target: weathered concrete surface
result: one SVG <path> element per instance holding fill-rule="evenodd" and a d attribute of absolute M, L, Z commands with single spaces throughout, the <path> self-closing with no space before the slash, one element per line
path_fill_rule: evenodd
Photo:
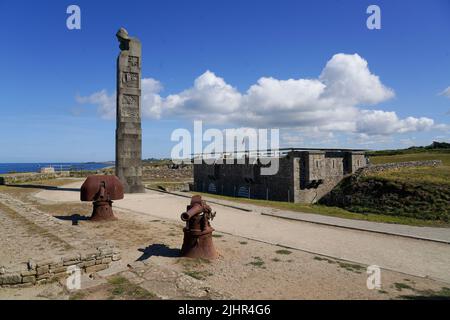
<path fill-rule="evenodd" d="M 387 269 L 403 272 L 408 274 L 436 279 L 450 282 L 450 245 L 368 232 L 319 225 L 298 221 L 291 221 L 263 215 L 257 212 L 247 212 L 218 205 L 211 205 L 218 212 L 214 222 L 214 228 L 219 231 L 266 242 L 333 257 L 369 265 L 375 264 Z M 126 195 L 124 200 L 116 201 L 114 206 L 126 210 L 130 210 L 142 214 L 179 222 L 179 214 L 185 210 L 188 200 L 177 196 L 148 191 L 147 193 Z M 49 200 L 64 201 L 77 201 L 78 193 L 74 193 L 45 190 L 37 194 L 37 197 Z M 71 187 L 79 186 L 79 183 L 67 185 Z"/>
<path fill-rule="evenodd" d="M 141 44 L 138 39 L 129 37 L 125 29 L 121 28 L 117 34 L 120 45 L 121 52 L 117 60 L 117 117 L 116 140 L 116 174 L 123 184 L 125 193 L 135 193 L 144 192 L 144 188 L 141 181 L 142 175 L 142 163 L 141 165 L 142 151 L 141 112 L 140 108 L 141 98 Z"/>
<path fill-rule="evenodd" d="M 262 214 L 280 218 L 315 223 L 352 229 L 375 232 L 420 239 L 450 244 L 450 228 L 423 227 L 411 226 L 397 224 L 383 223 L 359 220 L 334 217 L 321 215 L 278 210 L 271 212 L 267 211 L 262 213 Z"/>

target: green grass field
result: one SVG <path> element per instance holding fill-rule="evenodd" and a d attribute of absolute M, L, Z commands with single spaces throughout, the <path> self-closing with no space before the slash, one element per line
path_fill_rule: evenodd
<path fill-rule="evenodd" d="M 428 183 L 446 184 L 450 185 L 450 150 L 444 149 L 446 150 L 430 150 L 425 152 L 421 152 L 408 154 L 386 155 L 378 156 L 370 156 L 370 160 L 372 164 L 380 164 L 394 162 L 416 161 L 435 160 L 441 160 L 444 165 L 437 167 L 403 168 L 398 170 L 391 170 L 386 172 L 375 174 L 377 176 L 392 180 L 404 182 L 408 181 Z"/>
<path fill-rule="evenodd" d="M 430 150 L 421 152 L 413 153 L 409 153 L 390 155 L 379 155 L 369 154 L 370 159 L 372 164 L 380 164 L 392 162 L 418 161 L 431 160 L 441 160 L 445 166 L 450 166 L 450 149 L 445 149 L 441 150 Z"/>
<path fill-rule="evenodd" d="M 199 192 L 195 192 L 195 194 L 199 194 L 205 197 L 231 201 L 236 203 L 240 203 L 267 207 L 296 212 L 318 214 L 337 217 L 341 218 L 362 220 L 374 222 L 379 222 L 397 224 L 401 224 L 417 226 L 423 226 L 446 227 L 450 226 L 450 224 L 441 221 L 417 219 L 408 217 L 377 214 L 351 212 L 342 208 L 317 204 L 309 204 L 285 202 L 240 198 L 233 197 Z"/>
<path fill-rule="evenodd" d="M 323 204 L 338 206 L 350 211 L 355 212 L 389 215 L 394 217 L 420 219 L 432 221 L 446 226 L 450 226 L 450 149 L 430 150 L 419 149 L 407 154 L 404 149 L 396 153 L 392 150 L 388 152 L 394 153 L 387 155 L 384 151 L 370 156 L 371 164 L 378 164 L 411 161 L 441 160 L 443 165 L 435 167 L 422 167 L 391 169 L 383 172 L 375 173 L 359 178 L 351 177 L 345 179 L 329 194 L 319 201 Z"/>

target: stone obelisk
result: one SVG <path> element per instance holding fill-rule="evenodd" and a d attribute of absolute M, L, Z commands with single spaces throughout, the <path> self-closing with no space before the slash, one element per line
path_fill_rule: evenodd
<path fill-rule="evenodd" d="M 120 54 L 117 60 L 117 113 L 116 136 L 116 159 L 115 164 L 116 176 L 120 179 L 123 184 L 125 193 L 136 193 L 145 192 L 142 182 L 142 146 L 141 113 L 140 107 L 141 99 L 141 44 L 138 39 L 129 37 L 127 31 L 122 27 L 116 35 L 120 43 Z"/>

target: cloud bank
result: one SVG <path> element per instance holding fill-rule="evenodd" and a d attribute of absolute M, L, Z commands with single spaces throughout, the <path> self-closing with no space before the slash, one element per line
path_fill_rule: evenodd
<path fill-rule="evenodd" d="M 450 98 L 450 86 L 448 87 L 439 94 L 442 95 L 448 98 Z"/>
<path fill-rule="evenodd" d="M 401 133 L 422 131 L 432 129 L 435 125 L 433 119 L 422 117 L 408 117 L 401 120 L 394 111 L 375 110 L 370 108 L 395 97 L 394 91 L 383 84 L 369 69 L 367 61 L 357 54 L 344 54 L 340 53 L 333 56 L 326 64 L 318 78 L 314 79 L 292 79 L 282 80 L 271 77 L 262 77 L 245 92 L 241 93 L 237 89 L 209 70 L 198 77 L 190 88 L 165 97 L 161 96 L 162 84 L 157 80 L 150 78 L 142 78 L 142 117 L 151 119 L 174 118 L 204 120 L 218 125 L 266 128 L 288 128 L 306 130 L 330 136 L 334 132 L 354 133 L 364 136 L 389 135 Z M 77 97 L 77 102 L 97 105 L 97 110 L 101 117 L 112 120 L 115 116 L 115 94 L 108 94 L 105 89 L 86 97 Z M 450 87 L 444 95 L 450 94 Z"/>

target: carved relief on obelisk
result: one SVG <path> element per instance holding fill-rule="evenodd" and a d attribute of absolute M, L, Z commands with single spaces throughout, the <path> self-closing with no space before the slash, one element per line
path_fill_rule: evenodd
<path fill-rule="evenodd" d="M 141 113 L 140 109 L 141 97 L 141 44 L 138 39 L 129 37 L 127 31 L 122 27 L 116 35 L 120 43 L 120 54 L 117 60 L 117 114 L 116 137 L 116 163 L 115 161 L 116 174 L 123 184 L 125 193 L 134 193 L 145 192 L 142 182 L 142 163 L 141 165 L 142 151 Z"/>

